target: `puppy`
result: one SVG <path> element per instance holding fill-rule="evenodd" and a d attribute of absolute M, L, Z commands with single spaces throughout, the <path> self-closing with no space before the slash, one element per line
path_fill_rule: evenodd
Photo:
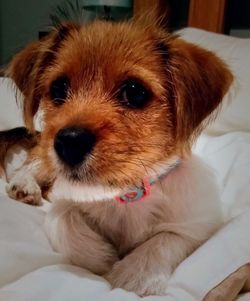
<path fill-rule="evenodd" d="M 14 80 L 24 97 L 23 110 L 25 123 L 30 133 L 34 132 L 34 120 L 38 115 L 42 120 L 42 129 L 40 141 L 30 154 L 26 163 L 10 182 L 7 190 L 13 199 L 21 191 L 32 193 L 35 204 L 39 204 L 41 197 L 37 192 L 44 181 L 54 184 L 50 196 L 52 207 L 46 218 L 46 230 L 54 248 L 63 254 L 73 263 L 105 277 L 113 287 L 120 287 L 139 295 L 164 294 L 170 277 L 176 266 L 214 233 L 222 223 L 219 195 L 213 175 L 200 159 L 191 154 L 192 143 L 221 101 L 232 81 L 232 76 L 226 65 L 212 53 L 182 40 L 179 36 L 170 35 L 156 25 L 146 25 L 139 20 L 120 23 L 96 21 L 84 26 L 72 23 L 63 23 L 42 40 L 33 43 L 15 56 L 8 69 L 8 75 Z M 24 196 L 20 201 L 27 202 Z"/>

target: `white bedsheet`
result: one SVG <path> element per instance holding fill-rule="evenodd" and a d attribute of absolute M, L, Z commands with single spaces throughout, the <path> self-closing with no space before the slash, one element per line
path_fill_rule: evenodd
<path fill-rule="evenodd" d="M 4 192 L 4 184 L 2 181 L 0 189 L 0 301 L 45 301 L 75 301 L 79 300 L 96 301 L 126 301 L 141 300 L 136 295 L 119 289 L 111 290 L 109 284 L 104 280 L 80 268 L 69 265 L 62 256 L 56 253 L 51 249 L 43 229 L 44 212 L 36 208 L 19 203 L 9 199 Z M 250 237 L 249 233 L 250 221 L 250 133 L 236 132 L 217 137 L 202 136 L 194 149 L 214 168 L 220 182 L 223 202 L 226 210 L 227 217 L 238 216 L 179 266 L 170 281 L 166 297 L 148 297 L 144 300 L 152 301 L 163 300 L 168 301 L 172 300 L 185 301 L 202 300 L 208 291 L 243 264 L 250 261 Z M 250 295 L 245 295 L 243 300 L 250 300 Z"/>

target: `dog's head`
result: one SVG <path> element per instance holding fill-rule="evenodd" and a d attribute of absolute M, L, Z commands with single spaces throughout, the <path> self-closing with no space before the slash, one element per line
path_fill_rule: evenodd
<path fill-rule="evenodd" d="M 27 127 L 33 131 L 33 120 L 37 112 L 42 113 L 44 126 L 41 136 L 41 156 L 43 161 L 56 175 L 60 174 L 69 180 L 115 187 L 123 187 L 141 180 L 145 175 L 155 171 L 175 155 L 182 156 L 190 151 L 190 143 L 199 132 L 206 119 L 219 105 L 232 80 L 232 75 L 223 62 L 212 53 L 184 41 L 178 37 L 170 35 L 155 26 L 147 26 L 135 21 L 120 23 L 97 21 L 89 25 L 63 24 L 41 41 L 35 42 L 16 55 L 10 65 L 9 72 L 24 96 L 24 116 Z"/>

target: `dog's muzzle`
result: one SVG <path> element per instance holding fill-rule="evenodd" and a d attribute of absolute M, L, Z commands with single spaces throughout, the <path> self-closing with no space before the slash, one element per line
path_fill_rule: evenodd
<path fill-rule="evenodd" d="M 71 167 L 75 167 L 83 162 L 88 154 L 91 152 L 96 142 L 96 136 L 89 130 L 84 128 L 76 127 L 71 127 L 65 128 L 59 130 L 55 138 L 54 143 L 54 148 L 57 154 L 61 161 Z"/>

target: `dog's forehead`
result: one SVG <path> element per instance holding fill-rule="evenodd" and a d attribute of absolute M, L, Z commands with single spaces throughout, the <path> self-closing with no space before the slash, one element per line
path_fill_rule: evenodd
<path fill-rule="evenodd" d="M 95 22 L 90 25 L 81 27 L 80 32 L 81 37 L 83 42 L 89 46 L 100 47 L 104 47 L 109 50 L 122 51 L 133 50 L 135 47 L 137 51 L 141 49 L 147 50 L 151 50 L 153 46 L 153 39 L 156 38 L 150 28 L 144 29 L 138 26 L 128 23 L 117 23 L 119 24 L 108 22 Z"/>
<path fill-rule="evenodd" d="M 144 28 L 128 23 L 118 23 L 97 21 L 88 25 L 82 26 L 76 30 L 72 31 L 66 39 L 62 48 L 62 52 L 70 57 L 76 57 L 85 61 L 90 59 L 99 61 L 99 65 L 107 61 L 110 63 L 115 63 L 115 60 L 119 60 L 120 62 L 131 61 L 137 62 L 145 60 L 150 57 L 152 60 L 152 56 L 156 55 L 157 45 L 157 37 L 153 31 L 148 28 Z"/>
<path fill-rule="evenodd" d="M 162 57 L 162 51 L 167 51 L 167 42 L 165 45 L 166 49 L 162 50 L 162 46 L 160 38 L 154 30 L 150 28 L 144 28 L 128 22 L 120 23 L 97 21 L 90 24 L 64 30 L 66 32 L 56 55 L 55 73 L 66 74 L 76 81 L 80 81 L 83 77 L 87 83 L 96 79 L 102 79 L 106 82 L 116 79 L 119 81 L 126 77 L 130 77 L 141 78 L 152 83 L 156 82 L 159 74 L 162 72 L 162 65 L 160 61 Z"/>

